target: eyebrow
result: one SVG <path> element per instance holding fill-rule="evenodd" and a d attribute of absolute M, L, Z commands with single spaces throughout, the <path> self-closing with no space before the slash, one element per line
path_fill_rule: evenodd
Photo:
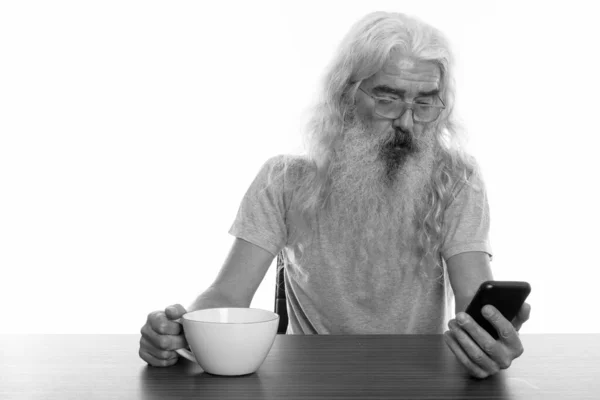
<path fill-rule="evenodd" d="M 389 86 L 385 85 L 378 85 L 373 88 L 372 91 L 382 93 L 386 93 L 396 95 L 403 98 L 406 93 L 406 90 L 393 88 Z M 441 91 L 438 88 L 427 91 L 418 92 L 418 96 L 426 96 L 437 95 Z"/>

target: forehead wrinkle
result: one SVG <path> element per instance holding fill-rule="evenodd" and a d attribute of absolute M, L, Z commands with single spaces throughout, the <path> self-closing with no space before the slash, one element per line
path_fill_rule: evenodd
<path fill-rule="evenodd" d="M 425 61 L 396 54 L 385 62 L 385 64 L 380 72 L 387 75 L 398 76 L 404 79 L 411 80 L 435 81 L 439 81 L 441 76 L 441 72 L 438 65 L 431 61 Z"/>
<path fill-rule="evenodd" d="M 397 67 L 384 66 L 381 72 L 384 75 L 388 75 L 408 80 L 420 81 L 429 82 L 435 82 L 439 81 L 440 77 L 439 68 L 436 66 L 430 70 L 424 69 L 414 71 L 409 71 L 405 69 L 395 68 Z"/>
<path fill-rule="evenodd" d="M 402 76 L 402 74 L 397 74 L 392 76 L 397 77 L 398 77 L 404 81 L 407 81 L 419 83 L 438 83 L 440 78 L 434 77 L 412 76 Z M 380 82 L 390 82 L 384 78 L 384 79 Z M 392 80 L 395 82 L 396 80 L 397 79 Z M 389 75 L 391 74 L 387 74 L 385 75 Z"/>
<path fill-rule="evenodd" d="M 386 86 L 405 91 L 408 93 L 413 92 L 427 92 L 435 89 L 439 90 L 440 86 L 439 83 L 439 79 L 432 78 L 430 79 L 424 79 L 420 76 L 419 79 L 411 79 L 395 77 L 381 75 L 372 81 L 371 87 L 382 86 Z"/>

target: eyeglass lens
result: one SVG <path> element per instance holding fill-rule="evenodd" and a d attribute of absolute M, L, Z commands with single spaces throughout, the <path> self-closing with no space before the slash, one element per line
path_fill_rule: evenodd
<path fill-rule="evenodd" d="M 375 109 L 376 112 L 380 115 L 387 118 L 396 119 L 402 115 L 408 107 L 407 103 L 399 102 L 387 103 L 377 102 Z M 429 122 L 435 120 L 441 112 L 441 108 L 425 104 L 413 104 L 413 115 L 416 121 Z"/>

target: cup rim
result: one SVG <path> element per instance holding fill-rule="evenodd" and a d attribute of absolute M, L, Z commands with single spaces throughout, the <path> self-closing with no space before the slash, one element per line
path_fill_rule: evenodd
<path fill-rule="evenodd" d="M 180 318 L 188 322 L 194 323 L 211 324 L 219 324 L 223 325 L 232 324 L 241 325 L 252 324 L 256 324 L 270 322 L 280 319 L 279 315 L 271 311 L 258 308 L 240 307 L 214 307 L 210 308 L 191 311 L 186 313 Z M 186 318 L 187 315 L 198 311 L 206 311 L 218 309 L 224 309 L 222 308 L 233 309 L 249 309 L 270 312 L 274 314 L 274 318 L 266 320 L 257 321 L 249 322 L 222 322 L 204 321 L 200 321 Z"/>

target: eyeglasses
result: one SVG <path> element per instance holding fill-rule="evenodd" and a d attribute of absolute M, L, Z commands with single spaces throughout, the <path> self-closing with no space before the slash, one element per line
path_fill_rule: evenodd
<path fill-rule="evenodd" d="M 413 110 L 413 119 L 418 122 L 431 122 L 438 118 L 445 106 L 445 105 L 439 96 L 435 99 L 430 97 L 421 99 L 414 103 L 405 102 L 399 99 L 389 99 L 378 97 L 366 92 L 365 90 L 359 87 L 359 89 L 373 99 L 375 103 L 374 107 L 374 111 L 378 116 L 389 119 L 397 119 L 408 109 Z M 438 99 L 441 104 L 442 105 L 436 104 Z"/>

